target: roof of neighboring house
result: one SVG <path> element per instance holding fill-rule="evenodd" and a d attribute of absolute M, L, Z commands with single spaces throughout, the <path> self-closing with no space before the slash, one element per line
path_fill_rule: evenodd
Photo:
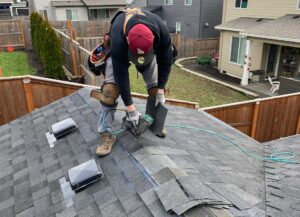
<path fill-rule="evenodd" d="M 146 6 L 141 8 L 145 10 L 153 13 L 158 11 L 162 9 L 162 6 L 156 5 L 158 6 L 152 6 L 154 5 L 150 6 Z"/>
<path fill-rule="evenodd" d="M 124 0 L 81 0 L 88 6 L 126 6 L 127 4 L 128 3 Z"/>
<path fill-rule="evenodd" d="M 0 3 L 13 3 L 13 0 L 0 0 Z"/>
<path fill-rule="evenodd" d="M 265 163 L 266 181 L 266 210 L 269 216 L 300 216 L 300 164 L 281 164 L 275 163 L 267 162 Z M 298 161 L 300 160 L 299 156 L 300 152 L 300 135 L 292 136 L 265 143 L 266 154 L 270 154 L 276 152 L 280 152 L 288 150 L 295 153 Z"/>
<path fill-rule="evenodd" d="M 235 141 L 248 150 L 263 157 L 265 151 L 263 145 L 205 112 L 172 106 L 168 106 L 169 111 L 167 119 L 168 135 L 165 139 L 158 138 L 148 131 L 137 140 L 127 133 L 118 136 L 118 141 L 114 146 L 111 154 L 101 158 L 95 157 L 95 150 L 99 143 L 99 135 L 97 131 L 99 102 L 89 96 L 91 89 L 85 88 L 73 94 L 0 127 L 0 216 L 34 216 L 38 217 L 57 216 L 79 217 L 94 216 L 111 217 L 115 216 L 122 217 L 176 217 L 170 211 L 182 213 L 184 217 L 198 216 L 217 217 L 243 216 L 252 217 L 266 217 L 265 208 L 265 162 L 256 160 L 240 151 L 231 141 Z M 100 165 L 104 174 L 104 178 L 78 193 L 74 194 L 69 191 L 65 193 L 62 189 L 69 188 L 67 170 L 90 159 L 95 159 Z M 55 142 L 54 147 L 50 147 L 45 136 L 53 124 L 70 117 L 78 124 L 78 130 Z M 286 184 L 297 185 L 299 177 L 298 165 L 277 164 L 267 167 L 293 168 L 286 174 L 295 178 L 295 184 L 288 180 L 284 180 Z M 292 199 L 286 200 L 282 209 L 290 205 L 292 214 L 297 214 L 299 206 L 291 205 Z M 115 125 L 118 130 L 120 126 L 124 113 L 116 112 Z M 145 100 L 134 99 L 139 111 L 144 110 Z M 295 144 L 289 141 L 290 147 L 299 152 L 299 140 L 295 140 Z M 300 197 L 296 187 L 294 193 L 292 191 L 284 193 Z M 285 173 L 283 168 L 280 172 L 276 170 L 271 172 Z M 184 128 L 189 127 L 195 127 L 199 130 Z M 280 176 L 271 179 L 279 180 Z"/>
<path fill-rule="evenodd" d="M 215 27 L 217 29 L 222 30 L 235 31 L 239 32 L 243 32 L 250 28 L 256 27 L 260 25 L 269 21 L 270 21 L 270 19 L 252 18 L 245 17 L 241 17 L 225 23 L 223 23 Z"/>
<path fill-rule="evenodd" d="M 85 6 L 85 4 L 80 0 L 70 0 L 68 1 L 51 1 L 52 6 L 55 7 L 66 7 L 70 6 L 68 7 L 77 6 Z"/>
<path fill-rule="evenodd" d="M 246 35 L 260 38 L 264 38 L 278 40 L 300 42 L 300 14 L 289 14 L 282 17 L 278 18 L 274 20 L 271 20 L 260 25 L 250 28 L 245 31 Z"/>

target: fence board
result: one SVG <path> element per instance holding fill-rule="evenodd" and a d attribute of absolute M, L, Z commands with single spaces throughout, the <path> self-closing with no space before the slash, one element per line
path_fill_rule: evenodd
<path fill-rule="evenodd" d="M 176 34 L 171 34 L 172 43 L 175 44 L 179 52 L 179 57 L 203 56 L 209 56 L 213 52 L 218 52 L 219 46 L 219 38 L 198 39 L 197 40 Z"/>
<path fill-rule="evenodd" d="M 300 93 L 294 95 L 282 96 L 275 98 L 256 100 L 251 102 L 241 103 L 237 105 L 232 105 L 220 107 L 211 109 L 204 110 L 217 118 L 241 131 L 246 134 L 261 142 L 269 141 L 283 137 L 294 135 L 297 131 L 299 115 L 300 115 Z M 239 126 L 235 123 L 246 123 L 250 122 L 249 126 Z M 252 132 L 252 126 L 255 125 L 255 120 L 257 121 L 255 130 Z M 259 106 L 257 110 L 255 108 L 256 102 L 259 102 Z"/>
<path fill-rule="evenodd" d="M 76 31 L 76 35 L 79 37 L 92 37 L 97 36 L 95 37 L 102 36 L 109 31 L 109 24 L 110 24 L 108 20 L 100 20 L 98 21 L 72 21 L 72 26 Z M 65 33 L 67 32 L 67 21 L 50 21 L 51 25 L 55 28 Z"/>
<path fill-rule="evenodd" d="M 1 20 L 0 23 L 0 47 L 5 48 L 9 46 L 18 47 L 25 47 L 24 41 L 23 38 L 22 20 Z"/>
<path fill-rule="evenodd" d="M 28 113 L 27 103 L 26 98 L 25 92 L 23 87 L 23 83 L 22 79 L 18 79 L 20 80 L 2 81 L 0 79 L 0 125 L 7 123 L 19 117 Z"/>

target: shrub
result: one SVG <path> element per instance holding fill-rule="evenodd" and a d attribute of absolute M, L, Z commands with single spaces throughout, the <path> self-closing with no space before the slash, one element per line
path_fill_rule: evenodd
<path fill-rule="evenodd" d="M 44 20 L 42 16 L 35 12 L 30 15 L 31 29 L 31 34 L 32 44 L 34 49 L 41 60 L 42 60 L 45 70 L 46 77 L 57 79 L 61 79 L 65 77 L 64 72 L 62 67 L 63 63 L 63 58 L 61 49 L 60 45 L 60 41 L 55 32 L 48 21 Z"/>

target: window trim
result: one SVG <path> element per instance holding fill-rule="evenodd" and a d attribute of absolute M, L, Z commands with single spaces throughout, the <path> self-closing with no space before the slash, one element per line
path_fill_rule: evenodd
<path fill-rule="evenodd" d="M 164 5 L 174 5 L 174 0 L 164 0 Z M 167 4 L 167 1 L 172 1 L 172 4 Z"/>
<path fill-rule="evenodd" d="M 249 1 L 247 3 L 247 7 L 246 8 L 242 8 L 241 5 L 243 0 L 240 0 L 241 4 L 240 2 L 240 7 L 236 7 L 236 0 L 234 2 L 234 8 L 237 9 L 248 9 L 248 5 Z"/>
<path fill-rule="evenodd" d="M 175 33 L 178 34 L 178 32 L 181 33 L 182 31 L 182 22 L 175 22 Z M 177 30 L 177 23 L 180 23 L 180 31 L 178 31 Z"/>
<path fill-rule="evenodd" d="M 191 0 L 190 1 L 191 3 L 190 4 L 186 4 L 188 3 L 186 2 L 190 0 L 188 0 L 184 0 L 184 5 L 187 6 L 192 6 L 192 1 L 193 0 Z"/>
<path fill-rule="evenodd" d="M 240 48 L 241 40 L 242 38 L 238 36 L 232 36 L 231 39 L 230 49 L 229 58 L 229 63 L 240 66 L 244 66 L 244 62 L 243 64 L 239 64 L 238 62 L 240 53 Z M 239 38 L 239 43 L 237 55 L 237 62 L 232 62 L 231 60 L 231 56 L 232 48 L 233 38 Z"/>

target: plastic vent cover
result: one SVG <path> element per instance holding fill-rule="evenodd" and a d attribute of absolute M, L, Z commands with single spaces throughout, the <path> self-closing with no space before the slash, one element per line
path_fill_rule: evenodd
<path fill-rule="evenodd" d="M 52 125 L 52 131 L 57 140 L 72 132 L 76 130 L 77 128 L 77 126 L 75 122 L 72 118 L 69 118 Z"/>
<path fill-rule="evenodd" d="M 91 184 L 99 180 L 103 177 L 103 173 L 99 164 L 93 159 L 92 159 L 81 164 L 68 170 L 68 172 L 70 183 L 72 188 L 75 192 L 90 185 Z"/>

